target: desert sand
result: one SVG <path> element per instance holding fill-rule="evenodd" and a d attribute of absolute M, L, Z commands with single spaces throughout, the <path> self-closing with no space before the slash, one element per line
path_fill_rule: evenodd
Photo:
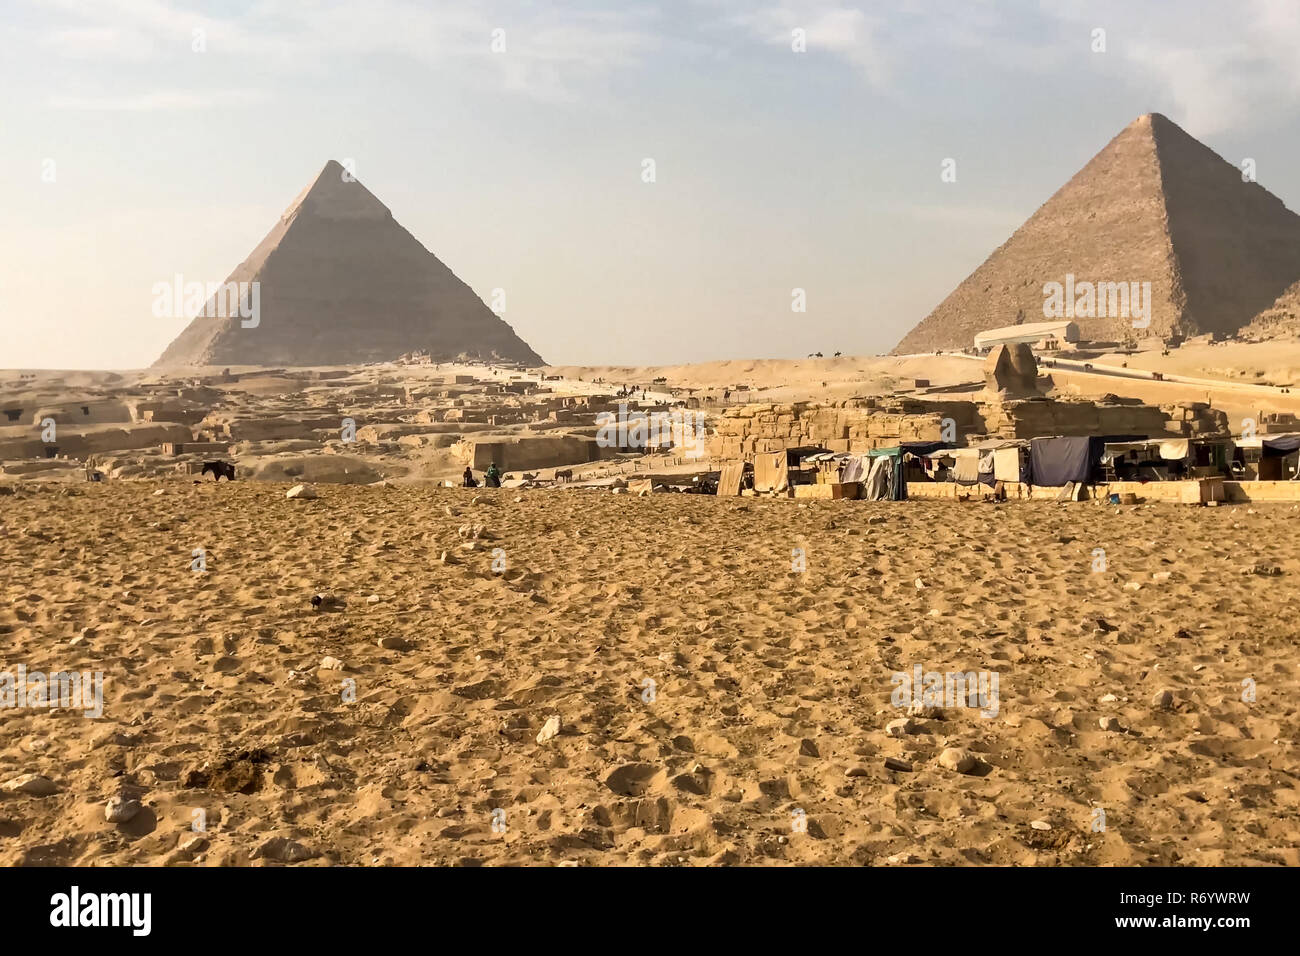
<path fill-rule="evenodd" d="M 783 864 L 1300 865 L 1297 640 L 1300 512 L 1290 505 L 1191 509 L 1175 505 L 883 503 L 622 495 L 587 490 L 503 491 L 321 485 L 317 500 L 286 500 L 283 483 L 136 482 L 22 485 L 0 500 L 0 620 L 5 668 L 102 670 L 105 714 L 96 720 L 72 710 L 0 710 L 0 864 L 130 864 Z M 998 715 L 945 706 L 892 737 L 891 673 L 926 670 L 991 671 L 1001 679 Z M 104 805 L 118 795 L 144 805 L 127 823 L 107 822 Z M 939 762 L 946 748 L 965 748 L 975 761 L 964 774 Z M 5 786 L 29 773 L 50 781 L 46 796 Z M 314 611 L 310 598 L 323 591 L 343 606 Z M 559 716 L 559 734 L 537 742 L 550 717 Z M 191 571 L 193 549 L 203 548 L 207 571 Z M 792 549 L 804 549 L 807 571 L 793 571 Z"/>

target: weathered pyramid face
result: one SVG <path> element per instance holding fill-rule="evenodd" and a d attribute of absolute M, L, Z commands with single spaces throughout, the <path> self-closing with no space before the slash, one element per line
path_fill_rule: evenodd
<path fill-rule="evenodd" d="M 542 364 L 541 358 L 477 297 L 474 292 L 393 219 L 389 209 L 335 161 L 330 161 L 312 184 L 297 197 L 263 241 L 227 280 L 221 295 L 213 297 L 155 363 L 155 367 L 221 365 L 307 366 L 392 360 L 407 352 L 424 350 L 440 360 L 464 356 Z"/>
<path fill-rule="evenodd" d="M 1250 324 L 1241 330 L 1240 337 L 1253 341 L 1300 337 L 1300 280 L 1289 287 L 1267 308 L 1256 315 Z"/>
<path fill-rule="evenodd" d="M 1242 172 L 1159 114 L 1146 114 L 1127 126 L 895 347 L 898 353 L 970 347 L 976 331 L 1066 317 L 1077 323 L 1083 339 L 1110 341 L 1176 333 L 1236 332 L 1300 275 L 1300 218 L 1256 183 L 1243 181 Z"/>

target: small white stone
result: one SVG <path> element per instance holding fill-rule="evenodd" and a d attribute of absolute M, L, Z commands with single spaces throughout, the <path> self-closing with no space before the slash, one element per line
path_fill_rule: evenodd
<path fill-rule="evenodd" d="M 117 823 L 124 823 L 134 818 L 141 810 L 142 806 L 139 801 L 118 795 L 109 799 L 105 807 L 105 817 L 108 822 Z"/>
<path fill-rule="evenodd" d="M 551 715 L 546 721 L 537 736 L 536 741 L 539 744 L 543 744 L 556 737 L 559 733 L 561 726 L 560 717 L 557 715 Z"/>

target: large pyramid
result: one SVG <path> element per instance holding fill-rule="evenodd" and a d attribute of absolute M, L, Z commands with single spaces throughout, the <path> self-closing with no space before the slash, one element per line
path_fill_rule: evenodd
<path fill-rule="evenodd" d="M 331 160 L 294 202 L 248 258 L 236 268 L 226 282 L 259 282 L 259 313 L 255 321 L 198 314 L 154 363 L 154 367 L 217 365 L 310 366 L 392 360 L 407 352 L 426 350 L 437 359 L 464 357 L 511 360 L 539 366 L 543 360 L 461 280 L 391 217 L 391 211 L 337 162 Z M 234 310 L 212 308 L 222 316 Z"/>
<path fill-rule="evenodd" d="M 1144 114 L 1123 130 L 897 345 L 896 354 L 971 346 L 976 331 L 1057 318 L 1044 315 L 1045 283 L 1066 283 L 1068 273 L 1078 282 L 1151 283 L 1150 327 L 1139 330 L 1125 317 L 1072 317 L 1085 340 L 1119 341 L 1128 336 L 1235 332 L 1274 301 L 1285 288 L 1300 277 L 1300 218 L 1259 184 L 1244 182 L 1240 171 L 1161 114 Z"/>

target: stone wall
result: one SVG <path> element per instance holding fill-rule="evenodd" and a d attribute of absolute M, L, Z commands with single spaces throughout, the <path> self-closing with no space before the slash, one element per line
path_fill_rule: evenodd
<path fill-rule="evenodd" d="M 1209 437 L 1229 434 L 1227 415 L 1204 404 L 1153 406 L 1124 402 L 1063 401 L 1041 398 L 978 402 L 968 401 L 934 402 L 908 398 L 869 398 L 830 403 L 755 404 L 730 408 L 716 421 L 717 433 L 709 448 L 715 460 L 751 459 L 756 454 L 803 446 L 820 446 L 834 452 L 861 452 L 911 441 L 949 441 L 957 446 L 973 444 L 987 437 L 1022 438 L 1057 436 L 1122 435 Z M 944 419 L 950 419 L 953 427 L 945 432 Z"/>
<path fill-rule="evenodd" d="M 952 418 L 959 436 L 982 429 L 978 407 L 974 402 L 927 402 L 911 399 L 884 399 L 866 398 L 823 404 L 804 402 L 784 404 L 754 404 L 729 408 L 716 421 L 717 434 L 709 446 L 714 459 L 751 458 L 755 453 L 774 452 L 790 447 L 819 446 L 834 452 L 861 452 L 876 448 L 893 446 L 905 441 L 943 441 L 943 419 Z"/>
<path fill-rule="evenodd" d="M 458 460 L 476 470 L 483 470 L 494 462 L 501 471 L 534 470 L 597 461 L 604 457 L 615 457 L 617 449 L 602 449 L 593 438 L 568 435 L 485 441 L 477 440 L 462 440 L 452 446 L 452 452 Z"/>

